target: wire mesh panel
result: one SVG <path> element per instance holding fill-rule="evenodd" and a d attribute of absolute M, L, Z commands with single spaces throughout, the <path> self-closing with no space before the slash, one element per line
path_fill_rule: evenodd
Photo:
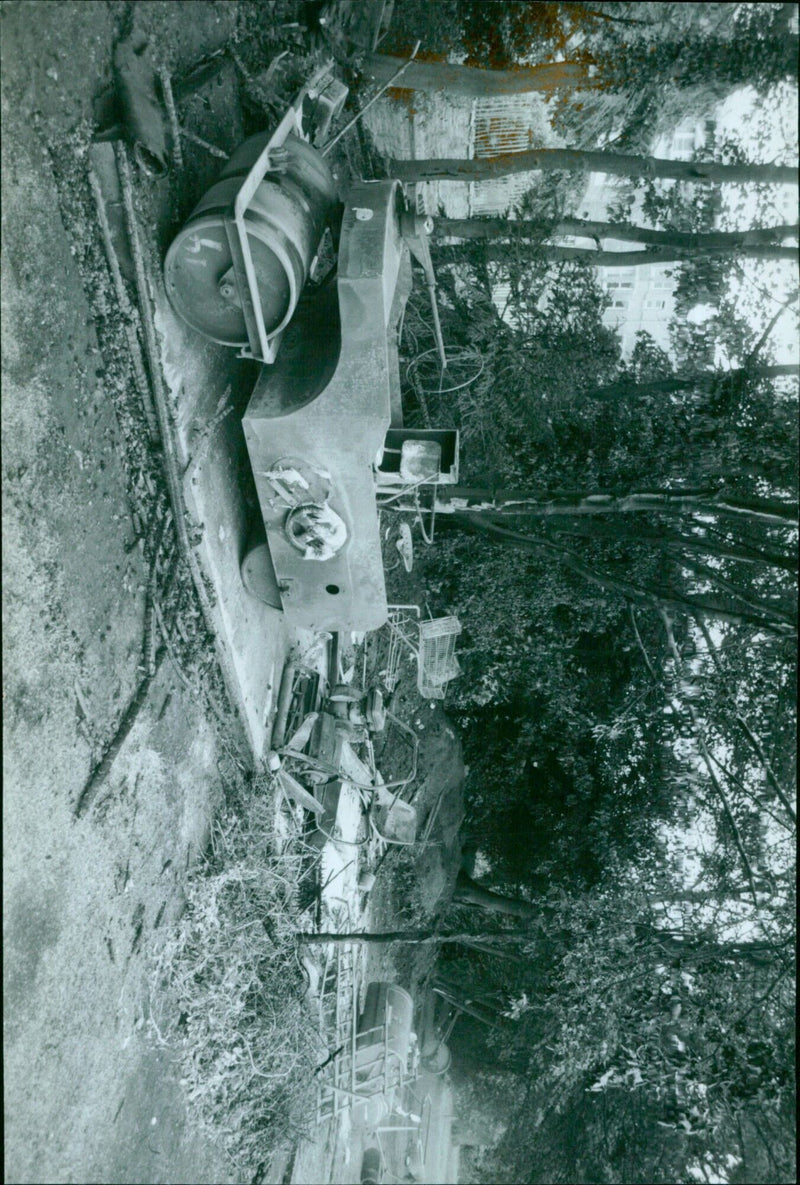
<path fill-rule="evenodd" d="M 393 691 L 399 679 L 402 660 L 407 653 L 416 657 L 417 651 L 413 638 L 413 626 L 420 613 L 419 607 L 415 605 L 390 605 L 387 623 L 388 652 L 385 663 L 381 671 L 381 677 L 389 692 Z"/>
<path fill-rule="evenodd" d="M 450 616 L 419 622 L 419 641 L 417 683 L 420 694 L 429 699 L 444 699 L 447 683 L 460 674 L 460 667 L 455 654 L 456 639 L 462 630 L 458 618 Z"/>

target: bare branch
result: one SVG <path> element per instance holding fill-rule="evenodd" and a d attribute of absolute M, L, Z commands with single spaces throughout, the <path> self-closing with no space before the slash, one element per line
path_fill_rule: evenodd
<path fill-rule="evenodd" d="M 753 349 L 744 361 L 744 369 L 748 369 L 752 365 L 761 349 L 762 349 L 774 327 L 782 315 L 797 299 L 798 293 L 794 292 L 789 298 L 776 312 L 770 321 Z"/>
<path fill-rule="evenodd" d="M 787 793 L 780 783 L 760 741 L 746 721 L 737 710 L 735 716 L 737 722 L 760 761 L 768 779 L 781 803 L 794 823 L 796 823 L 796 812 Z M 724 673 L 716 647 L 706 626 L 701 618 L 696 618 L 698 626 L 702 633 L 709 653 L 719 673 L 724 677 Z M 729 698 L 733 699 L 731 692 L 726 686 Z"/>
<path fill-rule="evenodd" d="M 652 665 L 643 643 L 636 620 L 634 607 L 631 605 L 629 608 L 633 627 L 637 643 L 643 656 L 647 668 L 653 680 L 660 686 L 661 682 Z"/>
<path fill-rule="evenodd" d="M 686 703 L 685 708 L 693 724 L 695 739 L 707 770 L 713 787 L 722 804 L 750 885 L 754 908 L 758 911 L 760 907 L 758 901 L 753 870 L 743 844 L 740 833 L 723 788 L 715 772 L 709 751 L 701 734 L 697 714 L 691 703 Z M 679 672 L 682 664 L 681 659 L 673 634 L 671 621 L 665 610 L 659 608 L 659 613 L 664 624 L 668 643 Z"/>
<path fill-rule="evenodd" d="M 796 625 L 796 618 L 764 602 L 757 602 L 750 599 L 736 586 L 722 576 L 715 570 L 697 560 L 682 555 L 679 559 L 680 565 L 688 569 L 697 575 L 715 583 L 724 591 L 740 601 L 748 608 L 757 613 L 761 613 L 768 619 L 774 619 L 791 626 Z"/>

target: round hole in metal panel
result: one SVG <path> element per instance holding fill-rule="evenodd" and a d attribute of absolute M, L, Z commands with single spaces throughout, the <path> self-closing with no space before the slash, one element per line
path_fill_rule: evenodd
<path fill-rule="evenodd" d="M 331 595 L 335 595 L 339 594 L 340 590 L 339 586 L 335 584 L 328 584 L 325 591 Z"/>

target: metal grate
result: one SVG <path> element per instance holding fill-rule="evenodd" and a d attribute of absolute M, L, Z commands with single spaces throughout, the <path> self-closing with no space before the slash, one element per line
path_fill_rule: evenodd
<path fill-rule="evenodd" d="M 417 683 L 420 694 L 429 699 L 444 699 L 448 682 L 460 674 L 460 667 L 455 654 L 456 639 L 461 631 L 461 625 L 457 617 L 450 616 L 419 622 L 419 641 Z"/>
<path fill-rule="evenodd" d="M 372 1028 L 359 1029 L 359 1004 L 365 972 L 365 957 L 363 947 L 354 949 L 352 944 L 337 944 L 334 951 L 329 947 L 321 982 L 319 1002 L 320 1034 L 324 1043 L 335 1054 L 319 1074 L 317 1089 L 317 1124 L 338 1119 L 346 1112 L 360 1107 L 363 1119 L 371 1114 L 377 1126 L 381 1116 L 390 1113 L 401 1091 L 418 1076 L 418 1061 L 413 1057 L 411 1067 L 407 1055 L 401 1056 L 392 1045 L 392 1007 L 388 1007 L 384 1018 Z"/>

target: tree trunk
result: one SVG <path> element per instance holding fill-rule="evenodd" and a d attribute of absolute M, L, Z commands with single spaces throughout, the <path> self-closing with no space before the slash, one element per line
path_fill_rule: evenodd
<path fill-rule="evenodd" d="M 766 605 L 751 599 L 751 594 L 723 577 L 719 571 L 697 560 L 683 555 L 678 562 L 700 579 L 715 584 L 722 590 L 737 598 L 744 606 L 757 612 L 768 610 L 773 618 L 777 621 L 781 621 L 790 626 L 797 624 L 797 614 L 782 609 L 773 603 Z"/>
<path fill-rule="evenodd" d="M 713 539 L 702 535 L 684 533 L 664 525 L 657 528 L 649 528 L 637 523 L 636 538 L 650 543 L 663 550 L 676 554 L 683 552 L 695 552 L 710 556 L 775 567 L 796 574 L 798 565 L 796 556 L 792 556 L 769 549 Z M 548 524 L 548 529 L 562 534 L 587 538 L 608 538 L 620 541 L 629 541 L 631 537 L 629 528 L 624 521 L 591 519 L 580 523 L 565 522 L 554 517 Z"/>
<path fill-rule="evenodd" d="M 653 911 L 667 912 L 671 907 L 683 905 L 706 905 L 730 899 L 738 900 L 746 896 L 750 896 L 751 891 L 749 886 L 743 886 L 723 887 L 719 886 L 713 889 L 695 890 L 676 888 L 669 886 L 652 890 L 651 894 L 650 907 Z"/>
<path fill-rule="evenodd" d="M 693 374 L 672 376 L 634 385 L 626 380 L 619 380 L 611 384 L 580 393 L 583 398 L 605 401 L 625 396 L 639 397 L 672 393 L 677 391 L 698 389 L 710 391 L 717 386 L 734 384 L 748 380 L 767 379 L 800 375 L 800 365 L 793 362 L 766 366 L 737 368 L 726 371 L 701 371 Z"/>
<path fill-rule="evenodd" d="M 766 753 L 763 744 L 737 709 L 735 718 L 760 762 L 767 776 L 767 780 L 774 790 L 777 796 L 793 823 L 796 823 L 796 809 L 792 804 L 788 794 L 781 784 Z M 704 623 L 701 620 L 698 624 L 718 673 L 724 678 L 725 675 L 716 645 Z M 735 691 L 726 686 L 726 691 L 730 700 L 735 704 L 736 700 Z"/>
<path fill-rule="evenodd" d="M 473 159 L 455 158 L 387 161 L 389 176 L 407 182 L 434 180 L 474 181 L 492 179 L 522 172 L 537 171 L 580 171 L 647 179 L 664 178 L 692 182 L 798 184 L 798 171 L 797 167 L 769 164 L 723 164 L 712 161 L 705 162 L 670 160 L 600 151 L 584 151 L 566 148 L 542 148 Z"/>
<path fill-rule="evenodd" d="M 759 966 L 773 966 L 781 956 L 782 950 L 789 943 L 778 943 L 773 946 L 756 942 L 748 942 L 725 944 L 693 939 L 682 940 L 672 933 L 648 926 L 639 926 L 638 929 L 667 954 L 682 964 L 696 964 L 720 961 L 746 962 Z"/>
<path fill-rule="evenodd" d="M 633 492 L 620 496 L 602 494 L 553 496 L 538 498 L 522 491 L 507 491 L 453 486 L 438 488 L 435 506 L 437 513 L 466 514 L 470 517 L 482 515 L 495 516 L 499 514 L 532 518 L 547 518 L 555 516 L 595 516 L 600 515 L 662 512 L 683 515 L 691 512 L 741 519 L 757 524 L 788 526 L 796 524 L 798 512 L 797 504 L 779 499 L 726 495 L 725 490 L 664 490 Z"/>
<path fill-rule="evenodd" d="M 327 932 L 308 933 L 297 932 L 295 936 L 298 942 L 310 945 L 339 944 L 353 943 L 366 945 L 402 942 L 414 945 L 429 945 L 453 943 L 468 943 L 474 940 L 490 943 L 510 943 L 529 940 L 530 936 L 523 932 L 440 932 L 434 929 L 368 933 L 362 932 L 331 933 Z"/>
<path fill-rule="evenodd" d="M 487 1027 L 499 1032 L 500 1027 L 496 1020 L 496 1010 L 492 1016 L 481 1009 L 479 1002 L 464 998 L 460 991 L 455 991 L 446 985 L 440 985 L 437 980 L 433 986 L 433 990 L 445 1000 L 464 1013 L 472 1017 Z"/>
<path fill-rule="evenodd" d="M 637 585 L 598 572 L 587 566 L 578 554 L 539 536 L 529 536 L 499 527 L 488 518 L 479 514 L 459 512 L 453 518 L 467 530 L 481 534 L 492 541 L 530 552 L 550 555 L 583 579 L 620 596 L 631 604 L 689 614 L 739 625 L 753 625 L 765 631 L 785 637 L 794 633 L 793 627 L 786 624 L 782 614 L 775 613 L 770 605 L 762 605 L 757 612 L 738 606 L 733 599 L 683 594 L 673 587 Z"/>
<path fill-rule="evenodd" d="M 559 89 L 593 85 L 588 66 L 581 62 L 560 62 L 510 70 L 487 70 L 442 62 L 434 62 L 415 59 L 407 67 L 397 84 L 398 88 L 438 92 L 471 97 L 482 97 L 533 92 L 551 93 Z M 363 68 L 378 84 L 386 85 L 406 59 L 375 53 L 366 55 Z"/>
<path fill-rule="evenodd" d="M 453 902 L 462 905 L 473 905 L 510 916 L 529 918 L 535 916 L 536 910 L 530 902 L 517 898 L 511 898 L 495 893 L 476 882 L 462 870 L 458 874 Z"/>
<path fill-rule="evenodd" d="M 476 938 L 462 939 L 462 945 L 469 949 L 473 949 L 479 952 L 484 953 L 493 954 L 508 961 L 523 965 L 527 963 L 527 959 L 512 952 L 494 948 L 491 944 Z"/>
<path fill-rule="evenodd" d="M 798 247 L 769 244 L 740 245 L 735 247 L 651 248 L 634 251 L 607 251 L 581 247 L 546 245 L 539 245 L 526 251 L 521 243 L 500 244 L 495 242 L 484 247 L 484 256 L 487 262 L 509 262 L 516 258 L 525 265 L 535 260 L 551 263 L 568 262 L 584 262 L 597 267 L 625 267 L 679 263 L 698 258 L 721 258 L 731 255 L 769 260 L 797 260 Z M 459 263 L 468 258 L 469 244 L 438 247 L 433 254 L 433 262 L 438 267 Z M 514 256 L 515 246 L 518 250 Z"/>
<path fill-rule="evenodd" d="M 438 236 L 465 239 L 504 239 L 553 238 L 559 236 L 576 236 L 597 239 L 610 239 L 701 252 L 706 249 L 735 251 L 739 247 L 778 243 L 781 239 L 798 235 L 798 224 L 790 224 L 739 231 L 686 232 L 649 228 L 626 223 L 613 223 L 564 217 L 555 223 L 532 219 L 510 219 L 506 217 L 481 217 L 454 219 L 434 218 L 435 231 Z"/>

